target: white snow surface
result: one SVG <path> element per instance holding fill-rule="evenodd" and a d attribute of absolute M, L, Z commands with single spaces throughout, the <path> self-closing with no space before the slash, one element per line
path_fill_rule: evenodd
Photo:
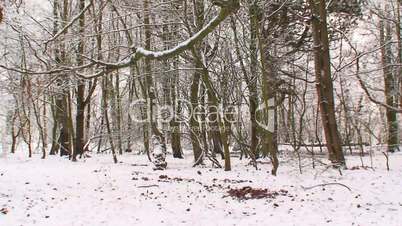
<path fill-rule="evenodd" d="M 362 226 L 375 225 L 398 226 L 402 224 L 402 153 L 397 153 L 390 156 L 390 172 L 386 170 L 384 156 L 378 150 L 373 159 L 373 169 L 343 170 L 341 176 L 339 171 L 316 163 L 316 169 L 312 169 L 310 160 L 303 161 L 303 174 L 299 172 L 297 160 L 290 155 L 283 156 L 277 177 L 271 176 L 269 172 L 271 167 L 268 160 L 262 160 L 259 171 L 247 165 L 247 160 L 240 160 L 233 158 L 233 170 L 229 172 L 212 168 L 208 164 L 201 168 L 191 168 L 192 157 L 187 155 L 184 160 L 168 158 L 168 169 L 164 171 L 152 171 L 152 165 L 144 156 L 128 155 L 120 156 L 121 163 L 113 164 L 110 155 L 95 156 L 75 163 L 63 158 L 51 156 L 44 160 L 40 159 L 39 154 L 30 159 L 19 154 L 11 155 L 0 159 L 0 209 L 7 210 L 6 214 L 0 213 L 0 226 L 39 225 L 56 225 L 60 226 L 75 225 L 108 225 L 112 226 L 139 225 L 193 225 L 295 225 L 299 226 L 310 225 Z M 227 196 L 229 188 L 241 188 L 248 185 L 254 188 L 265 188 L 271 191 L 287 190 L 289 194 L 269 199 L 256 199 L 243 201 Z M 360 158 L 356 156 L 348 156 L 348 168 L 361 165 Z M 340 185 L 319 186 L 309 189 L 304 188 L 320 184 L 333 182 L 345 184 L 351 191 Z M 184 180 L 160 180 L 161 175 Z M 370 165 L 370 157 L 363 157 L 364 164 Z"/>

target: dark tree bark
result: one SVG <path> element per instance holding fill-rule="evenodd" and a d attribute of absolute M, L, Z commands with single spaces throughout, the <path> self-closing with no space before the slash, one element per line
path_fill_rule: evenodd
<path fill-rule="evenodd" d="M 84 139 L 85 119 L 85 88 L 86 88 L 85 81 L 80 79 L 77 81 L 76 98 L 76 106 L 75 129 L 75 144 L 72 159 L 72 161 L 76 161 L 77 155 L 83 154 L 84 150 L 83 150 L 85 143 Z M 85 30 L 85 13 L 83 13 L 79 19 L 79 37 L 77 59 L 77 65 L 79 66 L 83 65 L 84 43 L 83 37 Z M 85 0 L 79 0 L 79 12 L 83 11 L 85 7 Z"/>
<path fill-rule="evenodd" d="M 169 122 L 171 143 L 172 153 L 174 158 L 178 158 L 182 159 L 183 157 L 182 149 L 181 145 L 180 128 L 180 123 L 177 122 L 177 115 L 179 114 L 179 110 L 176 102 L 178 89 L 177 85 L 179 74 L 179 57 L 175 57 L 170 60 L 167 59 L 163 60 L 163 66 L 165 71 L 169 71 L 174 70 L 171 72 L 164 72 L 168 75 L 163 78 L 163 86 L 164 102 L 167 106 L 171 106 L 173 111 L 173 117 Z M 173 25 L 171 27 L 167 24 L 163 26 L 163 30 L 162 39 L 165 50 L 172 48 L 172 40 L 174 44 L 178 44 L 173 41 L 179 38 L 177 34 L 177 26 Z M 168 20 L 169 18 L 165 14 L 164 19 Z"/>
<path fill-rule="evenodd" d="M 193 151 L 194 158 L 194 162 L 197 164 L 202 164 L 203 160 L 202 159 L 202 151 L 200 141 L 200 126 L 194 114 L 191 115 L 189 126 L 190 124 L 190 135 Z M 195 109 L 198 105 L 198 98 L 200 83 L 200 78 L 201 76 L 199 71 L 198 70 L 194 72 L 190 89 L 190 100 L 192 107 L 192 109 Z M 196 64 L 195 63 L 195 67 L 198 68 L 201 66 Z"/>
<path fill-rule="evenodd" d="M 176 116 L 180 113 L 179 104 L 175 102 L 177 102 L 178 87 L 177 85 L 178 79 L 176 74 L 171 80 L 170 95 L 171 93 L 171 102 L 173 105 L 174 112 L 174 116 L 172 120 L 170 122 L 170 126 L 172 131 L 171 138 L 171 144 L 174 158 L 183 158 L 183 153 L 181 143 L 181 134 L 180 136 L 181 131 L 180 124 L 177 120 Z M 175 69 L 178 69 L 178 60 L 176 57 L 173 64 Z"/>
<path fill-rule="evenodd" d="M 0 23 L 2 23 L 3 19 L 3 9 L 1 5 L 0 7 Z"/>
<path fill-rule="evenodd" d="M 258 134 L 256 118 L 256 113 L 258 106 L 257 80 L 258 70 L 257 71 L 258 64 L 257 40 L 258 24 L 258 6 L 256 2 L 255 2 L 250 5 L 249 13 L 250 27 L 250 42 L 249 46 L 250 52 L 250 77 L 246 79 L 247 86 L 249 91 L 249 98 L 250 105 L 249 109 L 250 115 L 250 127 L 251 137 L 250 152 L 255 159 L 259 158 L 259 152 L 257 148 L 258 142 Z"/>
<path fill-rule="evenodd" d="M 21 127 L 18 128 L 18 131 L 16 131 L 16 120 L 18 116 L 18 114 L 17 110 L 14 110 L 9 112 L 7 122 L 9 123 L 8 128 L 10 128 L 11 132 L 11 139 L 12 143 L 11 144 L 11 149 L 10 151 L 13 155 L 16 151 L 16 149 L 17 141 L 18 137 L 21 131 Z"/>
<path fill-rule="evenodd" d="M 397 107 L 397 100 L 395 95 L 397 90 L 396 87 L 397 82 L 390 65 L 392 64 L 392 59 L 391 40 L 392 42 L 391 26 L 390 22 L 385 20 L 384 18 L 380 18 L 380 45 L 382 46 L 381 51 L 381 59 L 383 71 L 384 81 L 384 92 L 387 105 L 393 107 Z M 390 108 L 386 108 L 387 132 L 387 149 L 389 152 L 393 152 L 399 149 L 398 128 L 397 114 L 396 111 Z M 388 10 L 386 6 L 386 11 Z"/>
<path fill-rule="evenodd" d="M 201 126 L 198 121 L 197 116 L 193 113 L 190 119 L 190 136 L 192 144 L 195 165 L 203 164 L 203 151 L 201 147 Z M 194 72 L 190 89 L 190 99 L 192 110 L 197 109 L 200 104 L 199 97 L 200 90 L 201 72 L 200 70 L 195 70 Z M 199 31 L 202 27 L 204 23 L 204 0 L 194 1 L 194 7 L 193 11 L 194 15 L 196 28 L 195 32 Z M 192 50 L 193 64 L 195 68 L 203 68 L 202 62 L 199 61 L 200 55 L 202 54 L 200 50 L 203 43 L 199 43 L 196 47 L 191 49 Z"/>
<path fill-rule="evenodd" d="M 71 151 L 70 145 L 71 141 L 70 130 L 68 124 L 69 118 L 68 109 L 69 87 L 68 89 L 69 79 L 66 74 L 59 74 L 56 83 L 56 93 L 54 97 L 55 108 L 54 115 L 54 123 L 56 128 L 52 128 L 59 131 L 53 133 L 53 139 L 51 151 L 52 153 L 56 153 L 60 148 L 60 155 L 63 156 L 70 155 Z M 54 16 L 53 35 L 57 34 L 59 30 L 57 21 L 59 20 L 58 15 L 58 10 L 60 7 L 62 9 L 61 16 L 61 26 L 65 26 L 68 16 L 68 8 L 69 4 L 68 0 L 63 0 L 61 7 L 58 0 L 54 0 L 53 10 Z M 62 37 L 59 45 L 57 43 L 54 52 L 56 64 L 62 64 L 63 61 L 66 61 L 66 56 L 65 45 Z"/>
<path fill-rule="evenodd" d="M 333 86 L 331 74 L 331 70 L 328 33 L 327 26 L 327 21 L 326 0 L 309 0 L 309 4 L 312 14 L 312 22 L 314 46 L 314 57 L 315 65 L 316 85 L 317 93 L 320 107 L 321 119 L 325 134 L 326 144 L 329 154 L 329 160 L 335 164 L 345 164 L 345 161 L 342 149 L 340 136 L 338 130 L 335 113 L 334 101 Z"/>
<path fill-rule="evenodd" d="M 108 77 L 106 77 L 102 79 L 102 102 L 103 116 L 105 120 L 105 123 L 108 135 L 108 138 L 113 159 L 114 163 L 116 163 L 118 162 L 116 154 L 114 141 L 113 138 L 112 131 L 110 123 L 108 110 L 109 110 L 108 102 L 109 96 L 108 91 L 108 87 L 109 81 Z"/>
<path fill-rule="evenodd" d="M 154 113 L 154 109 L 157 101 L 156 96 L 156 89 L 151 73 L 152 73 L 151 64 L 151 58 L 144 58 L 146 78 L 145 84 L 146 82 L 146 91 L 149 103 L 148 105 L 150 114 L 150 124 L 152 133 L 152 137 L 158 137 L 161 146 L 166 147 L 166 139 L 164 134 L 158 128 Z M 145 35 L 145 49 L 151 49 L 151 42 L 152 36 L 150 27 L 151 21 L 149 11 L 149 0 L 144 0 L 143 5 L 145 13 L 144 16 L 144 24 L 146 25 L 144 29 Z M 158 162 L 163 161 L 159 157 Z"/>
<path fill-rule="evenodd" d="M 271 47 L 269 39 L 270 38 L 261 36 L 259 40 L 260 46 L 260 50 L 262 69 L 262 80 L 263 98 L 265 106 L 263 113 L 264 114 L 259 117 L 268 124 L 268 128 L 260 128 L 263 148 L 263 154 L 265 158 L 268 154 L 271 159 L 273 167 L 271 173 L 272 175 L 276 175 L 279 164 L 277 156 L 278 149 L 277 136 L 277 120 L 276 116 L 277 112 L 277 80 L 276 75 L 273 69 L 273 63 L 269 53 Z"/>
<path fill-rule="evenodd" d="M 57 139 L 56 139 L 58 135 L 58 125 L 59 127 L 58 118 L 56 112 L 57 111 L 55 105 L 55 98 L 52 97 L 51 100 L 52 106 L 51 104 L 51 109 L 53 121 L 52 128 L 52 143 L 49 155 L 56 155 L 59 150 L 60 147 Z"/>

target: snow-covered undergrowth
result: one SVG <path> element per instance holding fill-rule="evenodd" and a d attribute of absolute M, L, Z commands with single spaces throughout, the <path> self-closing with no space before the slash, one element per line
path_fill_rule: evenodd
<path fill-rule="evenodd" d="M 295 160 L 288 157 L 282 160 L 278 176 L 274 177 L 269 174 L 271 166 L 266 160 L 262 160 L 257 171 L 245 162 L 233 159 L 233 170 L 229 172 L 208 167 L 202 168 L 191 168 L 191 157 L 181 160 L 168 158 L 168 169 L 164 171 L 153 171 L 152 166 L 144 156 L 125 155 L 119 164 L 113 164 L 110 156 L 97 156 L 74 163 L 59 157 L 50 157 L 44 161 L 37 156 L 31 159 L 12 155 L 0 159 L 0 213 L 0 226 L 37 225 L 108 225 L 112 226 L 127 225 L 220 225 L 335 225 L 339 226 L 350 225 L 377 225 L 398 226 L 402 225 L 402 157 L 400 153 L 390 155 L 390 171 L 386 171 L 385 158 L 380 152 L 373 157 L 373 168 L 362 168 L 360 158 L 356 156 L 347 156 L 349 170 L 338 171 L 317 163 L 316 169 L 312 169 L 310 160 L 305 160 L 302 175 Z M 229 196 L 228 190 L 248 187 L 255 189 L 267 189 L 268 193 L 278 193 L 267 198 L 241 200 Z M 364 157 L 364 163 L 370 165 L 370 157 Z"/>

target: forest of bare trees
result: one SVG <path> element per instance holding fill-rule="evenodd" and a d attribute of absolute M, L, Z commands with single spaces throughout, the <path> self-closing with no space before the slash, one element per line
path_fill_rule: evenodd
<path fill-rule="evenodd" d="M 232 158 L 246 158 L 256 168 L 260 158 L 269 158 L 272 165 L 272 174 L 276 175 L 283 152 L 280 147 L 287 144 L 300 159 L 326 153 L 334 167 L 346 166 L 345 155 L 355 152 L 364 154 L 364 146 L 384 145 L 384 156 L 399 150 L 399 115 L 402 111 L 402 85 L 401 68 L 402 58 L 400 1 L 352 0 L 327 1 L 323 0 L 141 0 L 63 0 L 37 1 L 12 0 L 3 2 L 0 11 L 0 60 L 1 92 L 4 98 L 3 147 L 12 153 L 23 152 L 30 157 L 39 152 L 44 160 L 49 155 L 67 156 L 73 161 L 99 154 L 110 154 L 115 163 L 129 155 L 144 154 L 154 163 L 154 170 L 169 167 L 166 154 L 180 159 L 192 154 L 193 166 L 208 164 L 230 171 Z"/>
<path fill-rule="evenodd" d="M 402 221 L 402 179 L 401 124 L 402 102 L 402 0 L 0 0 L 0 226 L 27 225 L 104 225 L 184 225 L 251 226 L 256 225 L 341 226 L 345 225 L 400 226 Z"/>

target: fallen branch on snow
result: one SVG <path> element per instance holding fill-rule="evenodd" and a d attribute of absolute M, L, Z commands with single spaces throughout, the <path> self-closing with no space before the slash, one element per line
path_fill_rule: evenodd
<path fill-rule="evenodd" d="M 302 186 L 300 187 L 303 188 L 305 190 L 313 189 L 314 188 L 319 187 L 323 187 L 331 185 L 338 185 L 344 187 L 350 191 L 351 193 L 352 189 L 344 184 L 340 183 L 336 183 L 336 182 L 334 183 L 327 183 L 315 185 L 310 187 L 306 187 Z"/>
<path fill-rule="evenodd" d="M 137 188 L 146 188 L 155 187 L 159 187 L 159 185 L 144 185 L 142 186 L 137 186 Z"/>

